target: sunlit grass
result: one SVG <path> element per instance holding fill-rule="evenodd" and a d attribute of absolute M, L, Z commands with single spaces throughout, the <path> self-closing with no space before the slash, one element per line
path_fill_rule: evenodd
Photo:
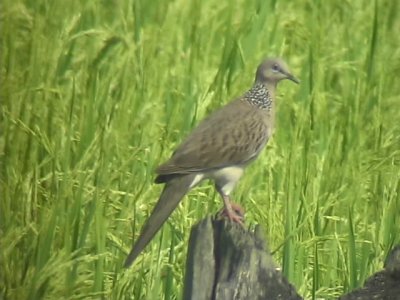
<path fill-rule="evenodd" d="M 394 243 L 399 243 L 400 212 L 400 81 L 399 5 L 397 1 L 351 2 L 317 1 L 184 1 L 6 1 L 2 2 L 0 10 L 1 50 L 1 146 L 0 262 L 1 296 L 5 299 L 79 299 L 88 297 L 111 299 L 179 299 L 181 295 L 187 242 L 191 225 L 204 216 L 217 211 L 222 204 L 210 184 L 205 184 L 193 190 L 130 270 L 121 269 L 125 256 L 158 197 L 161 187 L 152 183 L 154 168 L 171 154 L 174 148 L 200 119 L 250 87 L 257 64 L 266 56 L 283 56 L 301 81 L 299 87 L 286 81 L 279 86 L 276 131 L 265 152 L 247 171 L 233 196 L 246 207 L 248 224 L 262 223 L 272 250 L 284 273 L 304 297 L 331 298 L 360 285 L 366 277 L 381 268 L 383 259 Z"/>

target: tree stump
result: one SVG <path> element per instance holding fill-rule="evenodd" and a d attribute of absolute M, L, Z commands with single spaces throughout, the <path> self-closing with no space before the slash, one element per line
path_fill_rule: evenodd
<path fill-rule="evenodd" d="M 214 220 L 209 217 L 196 224 L 192 229 L 189 242 L 184 289 L 184 299 L 207 300 L 275 299 L 284 299 L 289 300 L 302 299 L 297 293 L 295 289 L 278 270 L 267 248 L 258 226 L 253 233 L 246 231 L 238 225 L 222 220 Z"/>
<path fill-rule="evenodd" d="M 394 247 L 388 256 L 384 266 L 384 270 L 377 272 L 370 277 L 365 281 L 364 286 L 353 291 L 343 296 L 339 297 L 339 300 L 367 300 L 371 299 L 388 300 L 400 300 L 400 244 L 399 246 Z"/>
<path fill-rule="evenodd" d="M 223 220 L 215 220 L 210 216 L 201 221 L 192 228 L 189 241 L 184 286 L 183 300 L 246 300 L 251 299 L 276 300 L 280 299 L 291 300 L 303 299 L 294 288 L 277 268 L 269 251 L 266 246 L 267 244 L 258 225 L 253 232 L 247 231 L 240 226 Z M 369 300 L 373 299 L 394 300 L 400 300 L 400 245 L 394 248 L 389 255 L 383 270 L 376 273 L 366 280 L 364 286 L 340 297 L 339 300 Z"/>

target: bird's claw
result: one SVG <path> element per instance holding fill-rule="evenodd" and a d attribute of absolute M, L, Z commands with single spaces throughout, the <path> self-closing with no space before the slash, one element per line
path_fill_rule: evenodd
<path fill-rule="evenodd" d="M 231 203 L 231 209 L 223 208 L 218 214 L 218 216 L 223 218 L 227 218 L 232 222 L 240 224 L 243 228 L 244 226 L 244 210 L 240 205 L 233 203 Z"/>

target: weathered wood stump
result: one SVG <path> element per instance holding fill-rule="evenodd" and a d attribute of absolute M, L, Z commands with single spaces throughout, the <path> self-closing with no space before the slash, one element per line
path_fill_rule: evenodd
<path fill-rule="evenodd" d="M 287 300 L 302 299 L 294 288 L 277 268 L 269 251 L 266 246 L 266 242 L 257 226 L 253 232 L 246 231 L 238 225 L 222 220 L 217 220 L 209 217 L 196 224 L 192 229 L 189 243 L 184 288 L 184 300 L 222 300 L 263 299 L 268 300 L 283 299 Z M 385 264 L 384 270 L 376 273 L 366 280 L 364 286 L 340 297 L 339 300 L 366 300 L 375 299 L 400 300 L 400 246 L 396 246 L 391 252 Z"/>
<path fill-rule="evenodd" d="M 266 243 L 257 227 L 254 232 L 248 232 L 236 224 L 220 220 L 214 220 L 210 216 L 200 222 L 192 228 L 189 244 L 184 291 L 184 299 L 203 300 L 216 299 L 220 300 L 263 299 L 302 299 L 297 293 L 295 289 L 277 269 L 269 252 L 266 248 Z"/>
<path fill-rule="evenodd" d="M 377 272 L 370 277 L 365 281 L 364 286 L 349 293 L 343 296 L 339 297 L 339 300 L 367 300 L 371 299 L 388 300 L 400 300 L 400 244 L 391 251 L 386 261 L 384 266 L 384 270 Z"/>

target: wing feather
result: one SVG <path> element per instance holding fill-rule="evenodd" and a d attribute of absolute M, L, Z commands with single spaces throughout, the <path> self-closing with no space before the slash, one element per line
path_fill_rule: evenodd
<path fill-rule="evenodd" d="M 233 165 L 246 164 L 256 158 L 259 153 L 267 142 L 269 137 L 269 128 L 267 112 L 258 109 L 242 99 L 238 99 L 218 110 L 202 121 L 178 148 L 167 162 L 159 166 L 156 172 L 161 175 L 174 174 L 185 174 L 195 172 L 200 172 Z"/>

